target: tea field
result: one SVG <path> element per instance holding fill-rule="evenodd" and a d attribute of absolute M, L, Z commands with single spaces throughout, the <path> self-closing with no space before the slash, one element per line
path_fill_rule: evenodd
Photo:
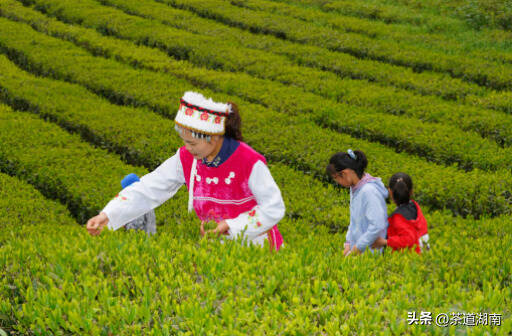
<path fill-rule="evenodd" d="M 512 168 L 512 4 L 507 0 L 351 0 L 0 0 L 0 336 L 9 335 L 512 335 Z M 267 249 L 200 237 L 198 217 L 186 211 L 188 195 L 184 189 L 156 210 L 158 234 L 150 237 L 141 232 L 105 230 L 99 237 L 90 236 L 83 225 L 120 191 L 120 181 L 127 173 L 147 174 L 172 155 L 183 143 L 174 128 L 174 116 L 184 91 L 197 91 L 217 101 L 236 101 L 241 111 L 244 141 L 265 156 L 286 204 L 286 216 L 279 224 L 286 246 L 276 254 Z M 329 181 L 324 170 L 332 153 L 350 148 L 365 151 L 369 161 L 368 172 L 386 181 L 399 170 L 410 174 L 415 184 L 415 196 L 427 218 L 432 250 L 423 254 L 387 252 L 344 258 L 342 252 L 349 220 L 349 193 Z"/>

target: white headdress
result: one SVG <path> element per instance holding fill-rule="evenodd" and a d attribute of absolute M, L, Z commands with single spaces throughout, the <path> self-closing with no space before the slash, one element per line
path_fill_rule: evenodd
<path fill-rule="evenodd" d="M 190 91 L 187 91 L 181 99 L 180 107 L 176 115 L 175 122 L 177 126 L 183 128 L 191 130 L 192 132 L 207 135 L 223 135 L 225 132 L 225 119 L 231 111 L 231 107 L 230 104 L 214 102 L 211 98 L 206 99 L 202 94 Z"/>

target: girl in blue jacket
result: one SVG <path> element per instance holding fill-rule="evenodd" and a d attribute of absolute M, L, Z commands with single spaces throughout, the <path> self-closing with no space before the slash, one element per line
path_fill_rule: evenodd
<path fill-rule="evenodd" d="M 364 252 L 367 248 L 372 250 L 371 246 L 378 237 L 385 238 L 388 224 L 387 215 L 386 199 L 388 196 L 388 191 L 382 182 L 380 178 L 376 178 L 365 172 L 368 162 L 364 152 L 357 150 L 353 152 L 350 148 L 346 153 L 342 152 L 337 153 L 332 156 L 326 169 L 328 175 L 332 177 L 337 183 L 346 188 L 350 188 L 350 222 L 346 237 L 344 252 L 345 257 L 351 254 Z"/>

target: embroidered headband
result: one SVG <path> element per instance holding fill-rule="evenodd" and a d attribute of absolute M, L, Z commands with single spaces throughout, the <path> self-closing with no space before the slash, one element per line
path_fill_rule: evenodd
<path fill-rule="evenodd" d="M 202 94 L 190 91 L 184 93 L 184 95 L 180 101 L 180 106 L 176 115 L 175 121 L 176 125 L 182 128 L 190 130 L 195 133 L 198 133 L 206 135 L 223 135 L 225 132 L 225 120 L 230 113 L 232 113 L 232 109 L 230 104 L 214 102 L 211 98 L 206 99 Z"/>
<path fill-rule="evenodd" d="M 349 149 L 348 148 L 347 153 L 353 160 L 356 160 L 357 158 L 356 154 L 351 150 L 353 149 Z"/>

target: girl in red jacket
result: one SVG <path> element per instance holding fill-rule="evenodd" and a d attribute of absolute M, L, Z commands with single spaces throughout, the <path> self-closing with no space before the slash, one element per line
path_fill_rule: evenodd
<path fill-rule="evenodd" d="M 398 208 L 388 217 L 389 224 L 387 234 L 388 239 L 379 238 L 374 242 L 373 247 L 390 246 L 393 250 L 414 249 L 419 255 L 422 251 L 430 249 L 428 242 L 427 223 L 422 213 L 419 205 L 414 200 L 410 199 L 412 194 L 413 186 L 411 177 L 404 173 L 396 173 L 391 178 L 389 182 L 389 193 Z"/>

